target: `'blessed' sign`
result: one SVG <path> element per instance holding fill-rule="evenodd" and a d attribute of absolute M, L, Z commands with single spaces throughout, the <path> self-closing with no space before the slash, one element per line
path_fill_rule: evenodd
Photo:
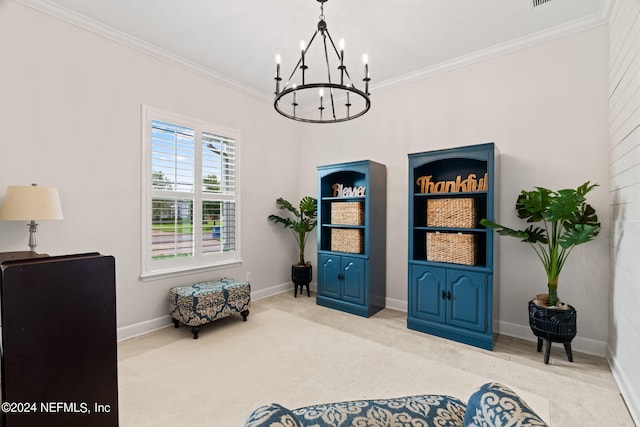
<path fill-rule="evenodd" d="M 477 178 L 476 174 L 471 173 L 463 180 L 461 176 L 457 176 L 455 181 L 431 181 L 433 175 L 423 176 L 419 177 L 416 182 L 420 189 L 420 193 L 441 193 L 464 192 L 486 191 L 488 183 L 488 175 L 486 172 L 483 177 L 479 179 Z"/>
<path fill-rule="evenodd" d="M 332 185 L 333 193 L 333 197 L 350 197 L 365 196 L 366 187 L 364 186 L 345 187 L 343 184 L 337 183 Z"/>

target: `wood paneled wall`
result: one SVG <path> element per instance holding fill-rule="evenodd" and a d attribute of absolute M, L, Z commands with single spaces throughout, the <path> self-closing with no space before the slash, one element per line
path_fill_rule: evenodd
<path fill-rule="evenodd" d="M 640 366 L 637 362 L 640 351 L 640 262 L 640 0 L 613 0 L 610 18 L 610 144 L 611 208 L 611 317 L 608 344 L 610 362 L 619 385 L 636 423 L 640 425 Z"/>

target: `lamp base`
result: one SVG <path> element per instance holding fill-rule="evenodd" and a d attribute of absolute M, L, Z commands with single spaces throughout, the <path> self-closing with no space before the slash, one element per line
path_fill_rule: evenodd
<path fill-rule="evenodd" d="M 31 252 L 35 252 L 35 249 L 37 245 L 37 225 L 38 225 L 34 220 L 30 220 L 32 221 L 28 224 L 29 228 L 29 245 Z"/>

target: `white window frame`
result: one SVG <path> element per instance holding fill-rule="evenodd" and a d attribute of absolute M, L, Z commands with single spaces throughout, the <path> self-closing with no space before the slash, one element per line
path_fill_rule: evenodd
<path fill-rule="evenodd" d="M 141 219 L 142 248 L 141 253 L 141 279 L 145 281 L 178 276 L 198 272 L 230 267 L 241 264 L 240 238 L 241 234 L 240 213 L 240 132 L 236 130 L 194 119 L 182 116 L 153 107 L 142 105 L 142 130 L 141 134 L 142 144 L 142 161 L 141 192 L 142 196 Z M 154 190 L 152 186 L 152 123 L 155 120 L 161 121 L 195 130 L 196 144 L 194 166 L 194 191 L 188 196 L 194 200 L 194 212 L 193 212 L 195 236 L 194 240 L 195 252 L 193 256 L 171 258 L 160 260 L 152 260 L 152 201 L 154 194 Z M 197 226 L 202 217 L 199 205 L 202 199 L 198 196 L 202 193 L 202 173 L 198 172 L 202 166 L 200 138 L 203 133 L 207 133 L 235 140 L 235 197 L 226 200 L 235 202 L 235 250 L 219 253 L 202 253 L 201 227 Z"/>

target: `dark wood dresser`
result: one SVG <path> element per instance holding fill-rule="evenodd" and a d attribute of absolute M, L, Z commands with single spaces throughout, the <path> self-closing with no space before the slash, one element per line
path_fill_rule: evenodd
<path fill-rule="evenodd" d="M 0 253 L 1 361 L 2 425 L 6 427 L 39 426 L 118 426 L 117 354 L 115 278 L 115 258 L 94 253 L 54 256 L 24 252 Z"/>

